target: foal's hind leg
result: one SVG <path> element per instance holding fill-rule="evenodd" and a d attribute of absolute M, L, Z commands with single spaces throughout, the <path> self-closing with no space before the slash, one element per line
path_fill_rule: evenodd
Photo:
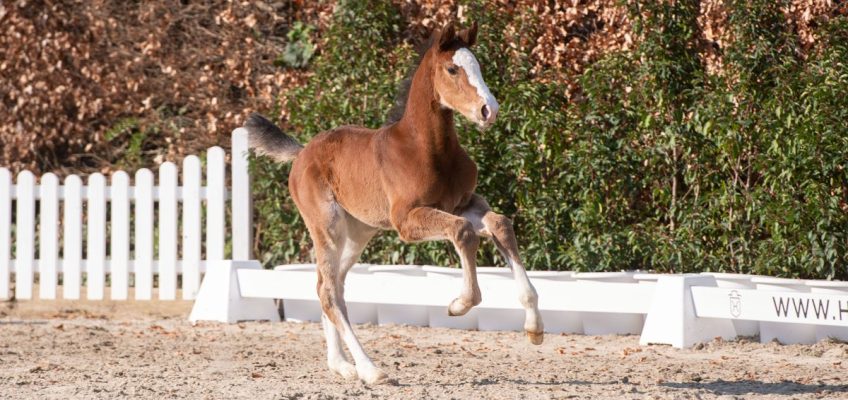
<path fill-rule="evenodd" d="M 327 365 L 330 370 L 337 373 L 346 379 L 357 378 L 357 372 L 354 365 L 350 363 L 345 355 L 340 336 L 333 322 L 335 318 L 332 308 L 325 299 L 333 295 L 322 296 L 322 293 L 336 293 L 334 281 L 339 280 L 335 277 L 340 273 L 336 272 L 338 263 L 333 263 L 333 246 L 325 242 L 329 239 L 321 233 L 312 234 L 316 252 L 318 275 L 317 291 L 322 305 L 322 322 L 327 348 Z M 322 239 L 315 238 L 322 237 Z"/>
<path fill-rule="evenodd" d="M 346 215 L 346 226 L 347 238 L 340 259 L 340 267 L 343 272 L 342 281 L 344 281 L 347 273 L 358 260 L 368 243 L 379 230 L 370 226 L 345 213 Z"/>
<path fill-rule="evenodd" d="M 346 379 L 352 379 L 357 377 L 357 372 L 354 365 L 350 363 L 344 353 L 340 336 L 336 328 L 326 314 L 322 313 L 322 324 L 325 336 L 327 347 L 327 363 L 330 370 L 337 373 Z"/>
<path fill-rule="evenodd" d="M 340 246 L 329 246 L 322 251 L 322 258 L 330 257 L 335 249 L 342 248 L 336 268 L 322 268 L 323 271 L 337 271 L 335 272 L 325 272 L 329 279 L 338 282 L 329 289 L 338 293 L 337 297 L 345 307 L 343 315 L 347 318 L 346 305 L 344 301 L 344 282 L 347 271 L 356 261 L 373 233 L 369 236 L 361 231 L 357 231 L 342 240 L 344 244 Z M 329 317 L 325 310 L 322 314 L 322 323 L 327 345 L 327 361 L 329 369 L 337 373 L 346 379 L 356 378 L 358 374 L 355 366 L 349 361 L 345 355 L 339 331 Z M 324 289 L 323 279 L 324 275 L 319 272 L 319 283 L 318 287 L 319 295 Z"/>
<path fill-rule="evenodd" d="M 341 254 L 339 264 L 339 271 L 341 275 L 337 280 L 341 282 L 342 295 L 338 297 L 343 299 L 343 287 L 346 275 L 349 270 L 357 261 L 368 242 L 374 235 L 377 230 L 360 222 L 352 217 L 347 216 L 347 234 Z M 322 314 L 322 322 L 328 349 L 327 357 L 329 368 L 346 379 L 357 378 L 357 371 L 354 365 L 349 362 L 344 353 L 339 332 L 326 314 Z"/>
<path fill-rule="evenodd" d="M 362 234 L 349 236 L 349 232 L 346 213 L 334 203 L 326 207 L 330 214 L 319 218 L 311 217 L 312 221 L 307 222 L 314 244 L 319 276 L 318 294 L 326 321 L 325 329 L 328 339 L 328 364 L 331 369 L 346 377 L 350 377 L 350 365 L 344 357 L 336 335 L 340 334 L 354 359 L 356 374 L 364 381 L 371 384 L 385 382 L 388 376 L 375 366 L 365 353 L 354 333 L 348 319 L 344 295 L 344 284 L 345 268 L 353 264 L 342 266 L 343 259 L 349 260 L 353 258 L 345 255 L 346 249 L 351 249 L 359 253 L 367 240 L 362 241 Z M 348 248 L 347 241 L 357 239 L 360 243 Z M 335 332 L 328 330 L 333 327 Z"/>
<path fill-rule="evenodd" d="M 519 300 L 525 309 L 525 321 L 524 328 L 532 344 L 542 344 L 544 331 L 541 315 L 538 309 L 538 296 L 526 273 L 525 267 L 520 259 L 516 240 L 511 221 L 505 216 L 492 212 L 486 200 L 475 194 L 470 205 L 461 215 L 467 219 L 473 224 L 479 235 L 487 237 L 491 237 L 499 251 L 506 260 L 512 271 L 515 279 L 519 286 L 520 292 Z"/>

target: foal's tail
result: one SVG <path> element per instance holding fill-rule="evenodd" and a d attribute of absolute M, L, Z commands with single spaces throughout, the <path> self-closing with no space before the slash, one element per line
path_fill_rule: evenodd
<path fill-rule="evenodd" d="M 294 160 L 304 147 L 294 139 L 286 134 L 270 121 L 258 113 L 253 113 L 248 118 L 244 124 L 244 128 L 248 131 L 249 142 L 249 146 L 255 149 L 258 154 L 265 155 L 279 162 L 285 163 Z"/>

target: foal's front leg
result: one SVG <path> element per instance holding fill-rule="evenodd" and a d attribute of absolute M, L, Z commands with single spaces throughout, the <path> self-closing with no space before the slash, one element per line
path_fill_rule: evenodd
<path fill-rule="evenodd" d="M 520 295 L 519 299 L 525 310 L 525 321 L 524 328 L 531 342 L 536 345 L 543 343 L 544 333 L 543 323 L 538 307 L 538 296 L 526 273 L 526 270 L 519 256 L 518 248 L 511 220 L 503 215 L 492 212 L 486 200 L 477 195 L 473 195 L 470 205 L 461 215 L 472 223 L 479 235 L 492 238 L 499 251 L 506 260 L 512 271 L 515 281 L 519 284 Z"/>
<path fill-rule="evenodd" d="M 416 207 L 407 212 L 404 210 L 394 209 L 392 214 L 393 222 L 402 240 L 409 242 L 413 242 L 433 240 L 450 240 L 453 244 L 460 257 L 463 273 L 464 284 L 460 296 L 452 301 L 448 307 L 448 313 L 452 316 L 458 316 L 466 314 L 472 307 L 478 305 L 482 300 L 476 274 L 476 256 L 479 245 L 479 239 L 472 224 L 466 219 L 429 207 Z"/>

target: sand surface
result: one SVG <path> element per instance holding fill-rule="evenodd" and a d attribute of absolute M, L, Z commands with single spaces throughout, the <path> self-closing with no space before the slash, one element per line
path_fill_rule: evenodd
<path fill-rule="evenodd" d="M 663 346 L 639 346 L 637 336 L 547 335 L 544 345 L 534 347 L 518 332 L 484 332 L 397 326 L 357 326 L 359 337 L 377 365 L 397 381 L 395 385 L 371 386 L 344 380 L 326 370 L 323 335 L 319 324 L 250 322 L 230 325 L 206 322 L 192 327 L 185 319 L 191 306 L 190 302 L 48 302 L 0 303 L 0 398 L 74 399 L 78 398 L 339 399 L 425 399 L 545 399 L 666 398 L 683 399 L 848 398 L 848 345 L 826 341 L 810 346 L 715 341 L 687 351 Z"/>

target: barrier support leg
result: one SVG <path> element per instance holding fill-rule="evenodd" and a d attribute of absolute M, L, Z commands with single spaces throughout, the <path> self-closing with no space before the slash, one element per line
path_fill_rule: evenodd
<path fill-rule="evenodd" d="M 718 337 L 730 340 L 737 336 L 731 320 L 711 318 L 698 318 L 695 313 L 695 308 L 690 286 L 717 286 L 715 278 L 711 276 L 691 274 L 671 276 L 663 276 L 658 279 L 650 311 L 647 316 L 640 340 L 640 345 L 655 344 L 668 344 L 678 348 L 688 348 L 696 343 L 708 341 Z"/>
<path fill-rule="evenodd" d="M 269 298 L 246 298 L 241 296 L 237 272 L 238 269 L 263 269 L 256 260 L 251 261 L 223 261 L 218 265 L 210 266 L 207 270 L 199 290 L 189 318 L 190 322 L 194 324 L 198 321 L 215 321 L 231 323 L 247 320 L 262 320 L 279 321 L 280 317 L 273 300 Z"/>

